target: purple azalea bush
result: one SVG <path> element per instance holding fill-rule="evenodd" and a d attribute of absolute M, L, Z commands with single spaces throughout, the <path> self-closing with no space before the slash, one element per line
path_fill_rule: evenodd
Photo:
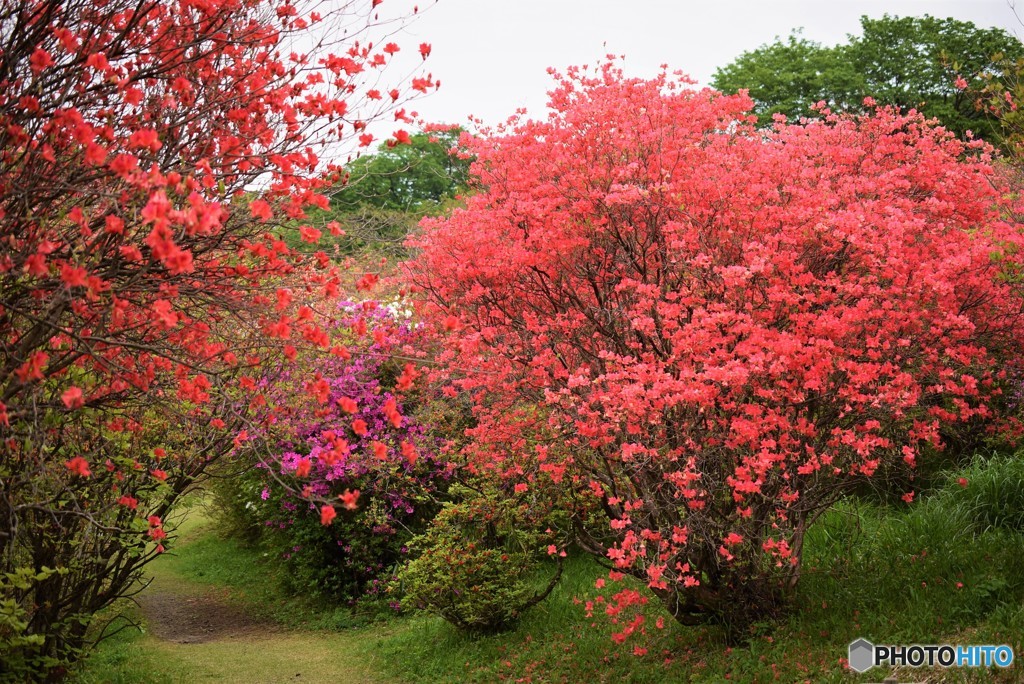
<path fill-rule="evenodd" d="M 407 540 L 424 530 L 438 509 L 453 472 L 427 427 L 410 417 L 423 394 L 408 386 L 410 350 L 416 349 L 417 329 L 388 309 L 348 303 L 341 306 L 330 324 L 336 353 L 310 356 L 266 385 L 275 422 L 265 439 L 272 455 L 232 482 L 233 495 L 242 502 L 246 518 L 260 527 L 259 540 L 282 567 L 287 590 L 352 602 L 381 593 L 408 555 Z M 333 502 L 338 515 L 325 524 L 319 510 L 323 501 Z"/>

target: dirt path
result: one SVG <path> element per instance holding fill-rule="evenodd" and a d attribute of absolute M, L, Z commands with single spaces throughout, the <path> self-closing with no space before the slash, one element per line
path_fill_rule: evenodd
<path fill-rule="evenodd" d="M 154 636 L 163 640 L 181 644 L 203 643 L 209 641 L 259 635 L 269 635 L 277 631 L 274 626 L 256 620 L 245 611 L 227 600 L 226 592 L 210 590 L 200 593 L 185 593 L 151 587 L 137 597 L 147 624 Z"/>
<path fill-rule="evenodd" d="M 320 684 L 380 684 L 377 658 L 358 647 L 358 641 L 365 638 L 365 633 L 334 633 L 291 631 L 256 618 L 230 599 L 227 589 L 203 587 L 184 581 L 179 582 L 165 575 L 161 577 L 137 597 L 148 633 L 129 658 L 143 674 L 118 679 L 125 682 L 183 684 L 197 682 L 213 682 L 231 684 L 277 684 L 281 682 L 302 682 Z"/>

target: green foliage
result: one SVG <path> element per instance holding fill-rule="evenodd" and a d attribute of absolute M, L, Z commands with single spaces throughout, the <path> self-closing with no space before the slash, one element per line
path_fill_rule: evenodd
<path fill-rule="evenodd" d="M 780 622 L 755 625 L 750 642 L 741 647 L 725 648 L 719 627 L 679 628 L 657 601 L 643 606 L 646 633 L 637 632 L 622 646 L 609 637 L 618 626 L 585 615 L 585 602 L 594 598 L 596 581 L 608 573 L 588 555 L 569 555 L 562 578 L 544 602 L 524 614 L 514 629 L 492 635 L 466 634 L 436 616 L 426 615 L 336 633 L 321 604 L 297 604 L 271 591 L 261 553 L 215 535 L 210 528 L 195 530 L 176 556 L 165 554 L 151 569 L 176 585 L 191 581 L 229 588 L 232 594 L 300 631 L 262 633 L 252 644 L 239 640 L 180 645 L 124 633 L 101 645 L 76 682 L 232 681 L 240 676 L 239 661 L 244 661 L 246 681 L 280 681 L 301 671 L 303 680 L 339 681 L 339 677 L 315 676 L 340 660 L 345 668 L 330 669 L 362 681 L 442 682 L 583 681 L 677 682 L 754 681 L 876 682 L 895 674 L 900 681 L 922 679 L 921 672 L 874 670 L 856 677 L 843 666 L 847 643 L 860 636 L 904 643 L 1008 643 L 1019 653 L 1024 649 L 1024 580 L 1018 568 L 1024 549 L 1024 534 L 1007 528 L 972 525 L 972 487 L 961 487 L 959 477 L 982 483 L 989 470 L 1008 472 L 1008 459 L 983 458 L 948 475 L 948 483 L 910 507 L 872 505 L 854 497 L 839 504 L 812 525 L 806 538 L 805 569 L 796 597 L 801 610 Z M 964 682 L 1014 682 L 1020 677 L 1013 669 L 958 672 Z M 639 589 L 642 584 L 625 577 L 621 586 Z M 296 668 L 286 674 L 281 662 Z M 665 629 L 654 626 L 662 617 Z"/>
<path fill-rule="evenodd" d="M 375 153 L 359 157 L 346 166 L 347 179 L 331 196 L 329 210 L 311 210 L 312 224 L 322 227 L 336 220 L 345 233 L 342 237 L 331 237 L 325 229 L 320 245 L 336 250 L 339 255 L 351 256 L 368 252 L 397 257 L 405 257 L 404 240 L 422 218 L 439 214 L 454 204 L 456 196 L 465 190 L 469 181 L 469 159 L 451 153 L 462 133 L 460 128 L 418 133 L 411 136 L 410 143 L 393 146 L 380 145 Z M 301 247 L 301 241 L 296 228 L 287 228 L 282 235 L 291 247 Z"/>
<path fill-rule="evenodd" d="M 922 109 L 927 115 L 939 118 L 947 127 L 961 135 L 968 129 L 983 138 L 993 140 L 997 125 L 984 109 L 978 106 L 978 93 L 983 75 L 997 73 L 1002 60 L 1024 57 L 1024 47 L 1018 39 L 1000 28 L 980 28 L 971 23 L 950 18 L 942 19 L 926 15 L 922 17 L 893 17 L 886 15 L 879 19 L 862 18 L 863 36 L 851 40 L 848 54 L 856 69 L 864 75 L 868 92 L 882 103 Z M 966 80 L 969 86 L 961 91 L 954 84 L 958 76 Z"/>
<path fill-rule="evenodd" d="M 425 533 L 413 539 L 409 546 L 420 555 L 409 563 L 400 575 L 408 601 L 418 607 L 436 613 L 460 630 L 471 632 L 492 632 L 512 627 L 524 611 L 544 599 L 557 583 L 561 573 L 561 565 L 544 590 L 538 592 L 535 583 L 544 547 L 554 541 L 551 534 L 540 531 L 544 519 L 538 519 L 528 503 L 494 490 L 476 492 L 457 486 L 452 493 L 463 498 L 462 502 L 445 504 Z"/>
<path fill-rule="evenodd" d="M 958 481 L 962 477 L 975 477 L 979 483 L 1005 480 L 1006 463 L 978 460 L 968 468 L 954 472 L 950 482 L 918 503 L 900 512 L 850 499 L 832 509 L 811 531 L 808 538 L 807 578 L 802 604 L 805 622 L 819 598 L 833 605 L 840 614 L 852 612 L 867 633 L 884 630 L 892 643 L 940 643 L 950 629 L 962 632 L 990 617 L 994 612 L 1010 610 L 1009 618 L 1024 599 L 1024 578 L 1016 571 L 1018 556 L 1024 552 L 1024 537 L 1020 531 L 980 524 L 995 501 L 978 502 L 978 497 Z"/>
<path fill-rule="evenodd" d="M 369 207 L 413 214 L 425 214 L 434 211 L 467 185 L 470 161 L 449 152 L 457 144 L 462 131 L 458 127 L 445 131 L 420 132 L 412 136 L 409 144 L 379 147 L 376 153 L 359 157 L 347 166 L 348 180 L 331 199 L 332 209 L 347 214 Z"/>
<path fill-rule="evenodd" d="M 212 477 L 204 488 L 209 494 L 209 501 L 213 515 L 223 536 L 250 545 L 256 545 L 260 538 L 263 526 L 253 502 L 258 500 L 262 487 L 261 479 L 254 476 L 248 466 L 226 459 L 217 465 Z"/>
<path fill-rule="evenodd" d="M 756 102 L 755 112 L 763 122 L 770 122 L 774 114 L 783 114 L 791 118 L 815 116 L 813 105 L 823 100 L 835 109 L 854 109 L 860 105 L 865 87 L 863 76 L 846 57 L 841 47 L 827 47 L 804 38 L 799 31 L 794 31 L 785 41 L 779 40 L 744 53 L 731 63 L 715 71 L 712 83 L 715 88 L 731 94 L 745 88 Z"/>
<path fill-rule="evenodd" d="M 1018 651 L 1024 644 L 1024 579 L 1017 568 L 1024 549 L 1024 534 L 1004 528 L 982 529 L 972 524 L 970 488 L 962 488 L 957 479 L 967 476 L 981 482 L 991 468 L 998 473 L 1007 465 L 981 458 L 967 468 L 950 473 L 950 482 L 912 506 L 881 507 L 853 497 L 838 504 L 811 527 L 805 540 L 804 575 L 795 595 L 799 610 L 782 621 L 754 624 L 748 644 L 727 649 L 720 627 L 677 628 L 657 601 L 644 606 L 646 633 L 637 633 L 623 646 L 613 645 L 609 632 L 616 628 L 605 621 L 584 618 L 583 603 L 595 595 L 594 582 L 607 573 L 589 557 L 570 558 L 559 586 L 542 606 L 527 614 L 515 630 L 495 637 L 469 638 L 436 619 L 411 621 L 407 628 L 368 641 L 366 650 L 387 655 L 383 662 L 395 678 L 410 682 L 455 681 L 482 682 L 542 679 L 546 681 L 755 681 L 876 682 L 894 673 L 901 680 L 913 680 L 919 672 L 874 670 L 856 677 L 842 665 L 848 643 L 861 636 L 896 643 L 1009 643 Z M 1014 669 L 962 671 L 966 682 L 1018 681 Z M 660 616 L 667 628 L 652 628 Z M 626 587 L 639 586 L 626 578 Z"/>
<path fill-rule="evenodd" d="M 938 118 L 949 128 L 961 136 L 968 130 L 979 136 L 993 141 L 999 124 L 979 100 L 986 80 L 1001 72 L 1005 61 L 1024 57 L 1024 44 L 1005 31 L 997 28 L 979 28 L 970 22 L 932 17 L 897 17 L 886 15 L 877 19 L 861 17 L 862 36 L 851 36 L 848 43 L 829 47 L 802 38 L 798 32 L 748 52 L 716 71 L 711 84 L 727 93 L 746 88 L 756 103 L 755 113 L 767 120 L 776 112 L 795 117 L 812 115 L 811 105 L 822 100 L 835 110 L 858 110 L 865 95 L 874 97 L 879 104 L 893 104 L 904 110 L 915 108 Z M 957 77 L 963 77 L 966 87 L 956 87 Z"/>
<path fill-rule="evenodd" d="M 661 663 L 660 650 L 652 649 L 652 658 L 639 658 L 632 655 L 629 648 L 614 643 L 610 637 L 614 626 L 607 620 L 587 619 L 581 599 L 593 594 L 595 580 L 608 574 L 589 554 L 571 554 L 564 560 L 564 574 L 546 600 L 523 615 L 512 629 L 494 634 L 466 633 L 434 615 L 422 615 L 409 619 L 401 628 L 389 633 L 367 634 L 364 639 L 366 653 L 379 655 L 388 680 L 407 682 L 492 682 L 534 681 L 553 682 L 648 682 L 687 681 L 678 668 L 670 670 Z M 660 645 L 683 654 L 690 645 L 674 641 L 682 632 L 662 629 L 651 636 Z M 670 619 L 659 603 L 651 602 L 649 619 L 651 623 L 658 616 Z M 635 586 L 640 585 L 627 577 L 626 582 Z M 705 652 L 713 657 L 714 646 Z"/>
<path fill-rule="evenodd" d="M 42 672 L 52 672 L 73 662 L 78 656 L 77 650 L 73 649 L 57 658 L 45 651 L 46 635 L 29 630 L 32 616 L 18 600 L 4 597 L 0 602 L 0 682 L 18 682 L 30 680 Z M 38 573 L 31 568 L 21 567 L 0 577 L 0 595 L 5 597 L 33 591 L 36 586 L 67 573 L 58 569 L 43 567 Z"/>

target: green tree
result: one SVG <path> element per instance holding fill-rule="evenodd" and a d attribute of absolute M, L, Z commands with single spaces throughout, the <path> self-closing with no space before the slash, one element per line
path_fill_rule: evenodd
<path fill-rule="evenodd" d="M 717 89 L 731 94 L 746 88 L 756 104 L 755 112 L 762 121 L 770 121 L 774 114 L 780 113 L 792 118 L 815 115 L 811 107 L 822 99 L 835 109 L 849 109 L 862 100 L 865 89 L 864 76 L 847 60 L 842 47 L 828 47 L 806 39 L 796 30 L 784 41 L 780 39 L 740 55 L 736 60 L 715 72 L 712 84 Z"/>
<path fill-rule="evenodd" d="M 331 199 L 332 209 L 348 213 L 367 207 L 412 213 L 430 212 L 453 197 L 467 183 L 469 161 L 449 152 L 456 145 L 463 130 L 454 128 L 446 131 L 421 132 L 411 136 L 408 144 L 392 146 L 381 145 L 375 154 L 363 156 L 348 164 L 348 180 Z"/>
<path fill-rule="evenodd" d="M 899 105 L 902 109 L 918 108 L 927 115 L 937 117 L 948 128 L 962 136 L 968 129 L 982 137 L 994 140 L 999 125 L 991 114 L 978 104 L 985 76 L 1000 73 L 1004 60 L 1024 57 L 1024 46 L 1018 39 L 1000 28 L 979 28 L 972 23 L 951 18 L 941 19 L 926 15 L 922 17 L 893 17 L 886 15 L 876 21 L 862 16 L 863 35 L 852 39 L 846 51 L 856 69 L 865 76 L 869 94 L 882 103 Z M 964 79 L 958 88 L 956 84 L 958 78 Z"/>
<path fill-rule="evenodd" d="M 896 17 L 884 14 L 880 19 L 861 18 L 862 36 L 850 36 L 848 43 L 827 47 L 804 39 L 797 33 L 746 53 L 716 72 L 711 84 L 727 93 L 746 88 L 756 103 L 755 113 L 764 118 L 778 112 L 794 117 L 809 115 L 812 103 L 823 100 L 835 110 L 853 110 L 860 107 L 864 96 L 872 96 L 881 104 L 893 104 L 904 110 L 916 108 L 941 120 L 945 126 L 963 136 L 967 130 L 991 140 L 999 126 L 989 111 L 978 103 L 987 78 L 1000 73 L 1002 63 L 1024 57 L 1024 44 L 1004 30 L 996 28 L 980 28 L 972 23 L 951 18 L 921 17 Z"/>
<path fill-rule="evenodd" d="M 340 255 L 349 256 L 370 252 L 376 255 L 404 257 L 404 240 L 422 218 L 441 213 L 467 185 L 470 160 L 451 153 L 463 132 L 460 128 L 442 131 L 421 132 L 410 136 L 410 143 L 391 146 L 384 144 L 378 147 L 378 152 L 360 157 L 346 167 L 347 179 L 331 197 L 330 209 L 313 216 L 314 222 L 325 225 L 331 221 L 337 221 L 346 233 L 334 242 Z M 296 246 L 300 239 L 297 231 L 288 229 L 284 240 Z"/>

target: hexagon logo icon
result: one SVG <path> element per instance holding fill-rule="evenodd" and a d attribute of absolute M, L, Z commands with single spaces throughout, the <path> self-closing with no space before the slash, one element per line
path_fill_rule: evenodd
<path fill-rule="evenodd" d="M 849 644 L 848 651 L 848 660 L 850 668 L 858 673 L 862 673 L 874 667 L 874 645 L 863 638 L 860 638 Z"/>

